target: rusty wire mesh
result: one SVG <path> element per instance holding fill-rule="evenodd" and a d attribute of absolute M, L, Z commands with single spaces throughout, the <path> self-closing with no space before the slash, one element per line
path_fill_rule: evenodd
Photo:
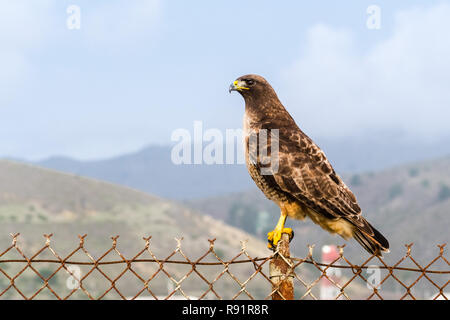
<path fill-rule="evenodd" d="M 189 258 L 182 248 L 182 239 L 176 239 L 177 244 L 174 250 L 164 257 L 157 257 L 151 247 L 150 242 L 151 237 L 144 238 L 143 250 L 127 257 L 117 249 L 118 236 L 112 238 L 111 247 L 96 259 L 85 247 L 86 235 L 79 236 L 79 242 L 75 249 L 63 257 L 56 252 L 51 242 L 52 235 L 44 235 L 46 242 L 31 255 L 26 255 L 17 242 L 19 234 L 12 235 L 12 244 L 0 253 L 0 299 L 269 299 L 278 293 L 283 299 L 283 294 L 278 286 L 274 285 L 273 276 L 269 271 L 269 264 L 279 258 L 289 267 L 283 277 L 293 282 L 294 299 L 449 299 L 445 291 L 449 281 L 450 272 L 449 263 L 444 254 L 445 245 L 438 245 L 436 257 L 423 266 L 412 255 L 412 244 L 406 245 L 406 254 L 393 264 L 387 264 L 383 258 L 372 256 L 360 264 L 354 264 L 344 256 L 344 247 L 339 247 L 339 257 L 327 264 L 317 261 L 313 256 L 313 246 L 309 246 L 309 253 L 305 258 L 285 257 L 278 250 L 266 257 L 251 257 L 243 240 L 241 249 L 233 258 L 224 260 L 215 248 L 215 240 L 209 240 L 209 249 L 196 259 Z M 379 271 L 378 281 L 372 282 L 368 270 Z"/>

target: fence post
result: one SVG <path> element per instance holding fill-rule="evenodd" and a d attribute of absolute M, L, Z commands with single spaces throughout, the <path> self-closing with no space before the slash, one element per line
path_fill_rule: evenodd
<path fill-rule="evenodd" d="M 270 261 L 269 266 L 269 275 L 272 282 L 272 290 L 275 290 L 272 296 L 272 300 L 293 300 L 294 298 L 293 276 L 292 271 L 292 260 L 290 259 L 289 236 L 287 233 L 283 233 L 281 239 L 278 243 L 277 248 L 277 252 Z"/>

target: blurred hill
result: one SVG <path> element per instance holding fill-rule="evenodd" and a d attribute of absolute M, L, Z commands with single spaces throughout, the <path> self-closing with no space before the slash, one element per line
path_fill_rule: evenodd
<path fill-rule="evenodd" d="M 111 247 L 111 236 L 120 235 L 117 248 L 126 256 L 130 258 L 142 250 L 146 244 L 141 237 L 151 235 L 151 249 L 158 258 L 165 259 L 176 247 L 177 243 L 174 238 L 182 238 L 182 250 L 193 260 L 197 259 L 209 249 L 208 239 L 217 238 L 215 247 L 218 255 L 224 259 L 229 259 L 239 253 L 241 248 L 240 240 L 248 240 L 247 249 L 253 256 L 266 257 L 268 253 L 264 239 L 260 240 L 240 230 L 208 216 L 200 215 L 182 205 L 146 194 L 142 192 L 104 182 L 3 160 L 0 165 L 0 253 L 11 245 L 10 233 L 21 233 L 19 244 L 28 255 L 33 254 L 46 243 L 43 234 L 53 233 L 52 246 L 63 257 L 77 247 L 79 242 L 77 235 L 87 234 L 86 246 L 91 254 L 97 258 Z M 159 280 L 154 282 L 153 288 L 157 294 L 165 294 L 168 279 L 162 275 Z M 133 295 L 132 289 L 138 290 L 140 285 L 133 286 L 124 282 L 125 294 Z M 4 276 L 0 274 L 0 292 L 10 283 Z M 21 258 L 14 250 L 2 259 L 11 258 L 16 259 Z M 27 269 L 29 279 L 36 279 L 36 274 Z M 62 288 L 67 275 L 60 271 Z M 119 256 L 113 252 L 109 257 L 121 260 Z M 182 255 L 178 254 L 173 259 L 183 260 Z M 24 291 L 31 285 L 24 282 Z M 102 280 L 102 276 L 98 275 L 96 280 Z M 187 281 L 185 289 L 191 286 Z M 48 254 L 46 258 L 55 258 Z M 147 269 L 140 272 L 151 272 Z M 47 269 L 47 275 L 52 273 Z M 187 266 L 187 272 L 191 267 Z"/>
<path fill-rule="evenodd" d="M 55 237 L 71 235 L 76 239 L 76 235 L 88 232 L 90 236 L 103 237 L 108 240 L 111 235 L 119 234 L 123 236 L 129 235 L 133 237 L 139 236 L 152 235 L 159 248 L 166 246 L 173 249 L 174 237 L 183 236 L 188 248 L 202 247 L 198 241 L 217 237 L 240 250 L 239 240 L 250 239 L 255 242 L 255 254 L 263 247 L 265 253 L 265 243 L 259 242 L 248 234 L 214 219 L 198 214 L 182 205 L 128 188 L 91 179 L 7 161 L 0 161 L 0 227 L 3 235 L 12 232 L 19 232 L 30 228 L 35 229 L 34 233 L 55 233 Z M 37 228 L 43 232 L 36 232 Z"/>
<path fill-rule="evenodd" d="M 400 257 L 405 251 L 404 244 L 414 242 L 414 257 L 419 257 L 427 260 L 437 255 L 436 244 L 450 243 L 450 156 L 442 159 L 399 166 L 375 173 L 364 173 L 343 175 L 343 179 L 356 195 L 364 214 L 372 224 L 378 228 L 389 240 L 391 245 L 391 253 L 386 255 L 387 259 L 391 257 Z M 254 189 L 250 191 L 203 199 L 187 201 L 190 206 L 205 213 L 239 227 L 264 239 L 266 232 L 272 230 L 279 216 L 279 210 L 272 202 L 267 200 L 259 190 Z M 346 251 L 356 256 L 361 254 L 362 250 L 354 240 L 348 242 L 337 236 L 330 235 L 311 222 L 289 221 L 289 225 L 295 228 L 294 251 L 297 255 L 304 254 L 306 244 L 315 244 L 319 246 L 332 243 L 339 244 L 347 243 Z"/>
<path fill-rule="evenodd" d="M 64 157 L 53 157 L 35 164 L 40 166 L 61 171 L 94 178 L 119 184 L 163 197 L 174 199 L 185 199 L 226 193 L 235 190 L 244 190 L 250 187 L 252 183 L 244 165 L 176 165 L 171 162 L 171 146 L 151 146 L 138 152 L 104 160 L 94 161 L 79 161 Z M 219 183 L 210 183 L 215 180 Z"/>
<path fill-rule="evenodd" d="M 80 161 L 64 157 L 54 157 L 35 163 L 40 166 L 61 171 L 94 178 L 127 186 L 166 198 L 177 199 L 186 199 L 199 198 L 243 191 L 253 187 L 253 183 L 250 178 L 244 165 L 174 165 L 171 160 L 171 146 L 151 146 L 137 152 L 99 161 Z M 408 162 L 428 160 L 450 154 L 450 139 L 441 139 L 431 142 L 405 136 L 398 132 L 383 131 L 366 133 L 364 135 L 338 138 L 314 139 L 325 152 L 335 168 L 339 172 L 358 172 L 377 171 Z"/>
<path fill-rule="evenodd" d="M 177 203 L 128 188 L 109 183 L 19 163 L 2 160 L 0 166 L 0 250 L 5 250 L 11 243 L 10 233 L 20 232 L 19 244 L 28 256 L 42 248 L 45 242 L 42 234 L 53 233 L 51 245 L 61 256 L 65 256 L 79 245 L 77 235 L 87 233 L 86 247 L 96 259 L 111 247 L 111 235 L 120 235 L 117 248 L 129 258 L 144 248 L 143 236 L 152 235 L 150 249 L 160 258 L 166 258 L 176 247 L 175 237 L 183 237 L 182 249 L 192 259 L 196 259 L 206 252 L 209 246 L 207 239 L 216 238 L 216 252 L 222 259 L 229 259 L 240 251 L 240 240 L 248 239 L 247 248 L 252 256 L 264 257 L 269 254 L 265 244 L 266 232 L 273 228 L 279 216 L 279 210 L 256 189 L 227 195 Z M 414 242 L 413 257 L 424 266 L 437 255 L 436 245 L 449 241 L 449 220 L 447 211 L 450 207 L 450 158 L 401 166 L 375 173 L 363 173 L 343 176 L 357 196 L 365 215 L 391 241 L 391 253 L 384 256 L 388 263 L 396 262 L 405 252 L 404 244 Z M 307 244 L 316 244 L 315 257 L 320 259 L 320 247 L 325 244 L 346 244 L 345 255 L 352 263 L 362 263 L 368 256 L 357 243 L 330 235 L 311 222 L 288 221 L 295 228 L 295 236 L 291 249 L 294 255 L 300 257 L 307 256 Z M 16 286 L 29 293 L 34 292 L 42 285 L 34 272 L 28 269 L 16 282 Z M 143 286 L 135 276 L 129 274 L 116 284 L 125 295 L 132 296 Z M 102 293 L 110 285 L 98 271 L 91 276 L 89 292 Z M 269 289 L 264 279 L 255 278 L 248 287 L 255 297 L 264 297 Z M 194 276 L 183 284 L 183 288 L 189 292 L 204 292 L 209 287 Z M 239 286 L 224 280 L 214 286 L 227 298 L 239 291 Z M 152 290 L 159 295 L 167 294 L 167 277 L 161 275 L 152 282 Z M 254 272 L 253 265 L 233 266 L 233 273 L 240 279 L 246 279 Z M 52 287 L 71 292 L 64 286 L 68 275 L 60 271 L 52 281 Z M 190 271 L 191 266 L 173 265 L 164 268 L 179 278 Z M 203 268 L 202 273 L 211 280 L 224 270 L 222 265 L 215 268 Z M 303 278 L 311 281 L 318 277 L 317 270 L 309 266 L 301 272 Z M 148 278 L 158 269 L 147 265 L 135 266 L 138 272 Z M 119 274 L 124 266 L 101 267 L 108 274 Z M 0 291 L 9 286 L 9 280 L 0 274 Z M 55 265 L 38 270 L 48 276 L 56 269 Z M 11 251 L 2 259 L 22 259 L 16 252 Z M 387 283 L 385 287 L 388 291 L 397 291 L 398 283 Z M 19 272 L 12 267 L 4 265 L 2 269 L 11 274 Z M 38 256 L 42 259 L 55 258 L 46 251 Z M 5 298 L 20 298 L 14 291 L 9 291 Z M 113 251 L 105 260 L 120 258 Z M 425 283 L 422 290 L 424 295 L 431 288 Z M 86 256 L 77 255 L 74 260 L 87 260 Z M 52 295 L 44 291 L 39 297 L 44 298 Z M 356 287 L 355 295 L 363 289 L 362 285 Z M 74 297 L 85 298 L 80 290 Z M 175 254 L 174 259 L 183 260 L 181 254 Z M 82 269 L 82 274 L 89 272 L 89 267 Z"/>

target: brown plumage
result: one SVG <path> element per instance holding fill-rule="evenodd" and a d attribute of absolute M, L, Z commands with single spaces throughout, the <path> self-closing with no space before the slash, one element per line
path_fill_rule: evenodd
<path fill-rule="evenodd" d="M 323 152 L 298 126 L 279 100 L 274 90 L 266 80 L 260 76 L 254 75 L 246 75 L 237 79 L 230 87 L 230 91 L 238 91 L 243 97 L 245 101 L 244 132 L 244 141 L 246 153 L 246 160 L 248 171 L 256 184 L 268 198 L 278 204 L 281 210 L 280 220 L 273 232 L 269 234 L 270 247 L 276 246 L 282 232 L 291 232 L 283 227 L 286 217 L 301 219 L 308 217 L 327 231 L 341 235 L 345 239 L 354 238 L 371 254 L 381 255 L 381 251 L 388 251 L 389 243 L 369 222 L 362 217 L 360 208 L 354 195 L 336 173 Z M 267 134 L 268 139 L 260 139 L 258 143 L 252 143 L 254 136 L 260 137 L 263 132 Z M 273 165 L 273 159 L 278 159 L 277 165 Z M 274 150 L 278 143 L 278 153 Z"/>

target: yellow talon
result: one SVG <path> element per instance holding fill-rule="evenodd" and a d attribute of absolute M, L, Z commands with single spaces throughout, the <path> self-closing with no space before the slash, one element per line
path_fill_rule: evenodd
<path fill-rule="evenodd" d="M 276 248 L 277 245 L 280 240 L 283 233 L 287 233 L 289 235 L 290 241 L 293 237 L 293 230 L 290 228 L 283 228 L 281 229 L 276 229 L 268 233 L 268 237 L 267 235 L 268 241 L 268 247 L 269 249 L 273 249 Z"/>
<path fill-rule="evenodd" d="M 293 237 L 293 230 L 290 228 L 284 228 L 285 223 L 287 216 L 287 214 L 286 209 L 284 205 L 279 206 L 281 210 L 281 214 L 276 226 L 274 230 L 268 233 L 268 243 L 269 241 L 268 248 L 271 249 L 275 249 L 277 245 L 280 240 L 283 233 L 287 233 L 289 236 L 289 241 L 291 241 Z"/>

